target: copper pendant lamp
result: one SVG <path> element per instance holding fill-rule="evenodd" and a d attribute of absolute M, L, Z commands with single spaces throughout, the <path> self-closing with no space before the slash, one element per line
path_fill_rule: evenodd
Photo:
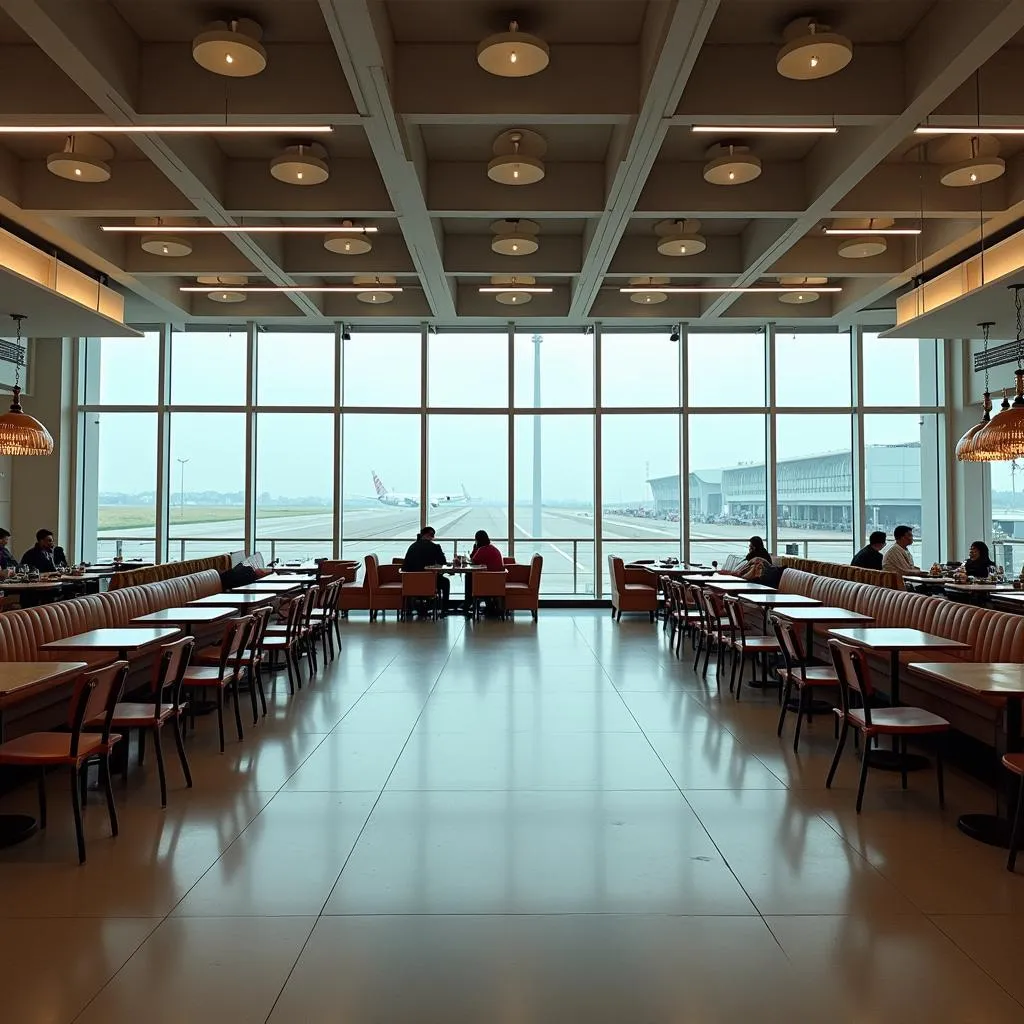
<path fill-rule="evenodd" d="M 992 405 L 989 384 L 989 371 L 986 357 L 985 364 L 985 388 L 983 400 L 983 414 L 981 420 L 969 428 L 957 443 L 955 450 L 956 458 L 960 461 L 969 461 L 973 462 L 986 461 L 976 449 L 975 442 L 978 434 L 989 424 Z M 982 328 L 984 340 L 984 354 L 987 358 L 988 351 L 989 333 L 994 323 L 989 321 L 977 325 Z"/>
<path fill-rule="evenodd" d="M 52 455 L 54 444 L 49 431 L 39 421 L 23 412 L 20 402 L 20 373 L 22 362 L 21 333 L 24 315 L 12 314 L 12 318 L 17 324 L 17 344 L 18 352 L 15 383 L 10 411 L 0 415 L 0 455 Z"/>
<path fill-rule="evenodd" d="M 977 461 L 1011 461 L 1024 457 L 1024 324 L 1022 316 L 1021 285 L 1013 285 L 1016 310 L 1017 330 L 1016 338 L 1017 350 L 1017 369 L 1015 373 L 1016 393 L 1012 404 L 994 417 L 989 424 L 975 435 L 974 448 L 982 457 Z"/>

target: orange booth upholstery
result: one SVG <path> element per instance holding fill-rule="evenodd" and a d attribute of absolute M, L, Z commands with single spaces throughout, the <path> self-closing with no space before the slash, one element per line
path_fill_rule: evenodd
<path fill-rule="evenodd" d="M 647 569 L 627 567 L 621 557 L 608 555 L 609 578 L 611 590 L 612 616 L 619 621 L 623 612 L 647 612 L 653 622 L 658 603 L 658 589 L 651 574 Z"/>
<path fill-rule="evenodd" d="M 381 566 L 376 555 L 370 554 L 365 557 L 364 583 L 368 592 L 370 619 L 375 621 L 379 611 L 382 615 L 388 610 L 401 611 L 403 602 L 400 566 L 394 564 Z"/>
<path fill-rule="evenodd" d="M 108 590 L 111 591 L 191 575 L 212 569 L 221 572 L 228 571 L 232 566 L 231 555 L 223 554 L 204 558 L 175 562 L 168 562 L 133 570 L 118 571 L 110 580 Z"/>
<path fill-rule="evenodd" d="M 533 620 L 538 620 L 539 595 L 543 563 L 543 557 L 535 552 L 528 566 L 509 562 L 504 559 L 507 573 L 505 587 L 505 608 L 508 613 L 520 610 L 527 610 L 531 612 Z"/>
<path fill-rule="evenodd" d="M 902 575 L 895 572 L 862 568 L 840 563 L 833 563 L 791 556 L 779 556 L 774 559 L 775 566 L 786 569 L 795 569 L 814 575 L 872 585 L 898 590 L 905 589 Z"/>

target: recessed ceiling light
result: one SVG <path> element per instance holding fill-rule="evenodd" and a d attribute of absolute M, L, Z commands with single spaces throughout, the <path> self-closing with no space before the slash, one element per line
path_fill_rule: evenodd
<path fill-rule="evenodd" d="M 270 173 L 274 178 L 284 183 L 301 186 L 313 186 L 325 182 L 330 175 L 326 149 L 318 143 L 303 143 L 288 147 L 271 160 Z"/>
<path fill-rule="evenodd" d="M 784 32 L 784 44 L 777 54 L 777 72 L 785 78 L 805 81 L 828 77 L 840 71 L 851 62 L 853 54 L 853 46 L 849 39 L 831 31 L 829 26 L 818 23 L 814 18 L 801 18 L 792 22 Z"/>
<path fill-rule="evenodd" d="M 48 155 L 46 159 L 47 169 L 56 176 L 72 181 L 84 183 L 101 183 L 109 181 L 112 174 L 109 162 L 113 155 L 113 150 L 104 140 L 88 134 L 69 134 L 62 150 Z"/>
<path fill-rule="evenodd" d="M 809 135 L 818 135 L 837 134 L 839 129 L 835 126 L 805 126 L 725 125 L 691 125 L 691 132 L 696 133 L 723 135 L 782 134 Z"/>
<path fill-rule="evenodd" d="M 489 178 L 497 183 L 516 186 L 533 184 L 542 180 L 546 174 L 542 158 L 546 150 L 546 142 L 538 133 L 524 129 L 513 129 L 498 136 L 493 145 L 494 158 L 489 162 L 487 172 Z"/>
<path fill-rule="evenodd" d="M 493 234 L 491 242 L 491 250 L 497 254 L 509 256 L 523 256 L 530 255 L 538 251 L 539 247 L 538 233 L 541 226 L 532 220 L 508 219 L 492 222 L 491 227 Z"/>
<path fill-rule="evenodd" d="M 250 77 L 261 73 L 267 66 L 267 52 L 260 42 L 262 30 L 258 24 L 250 19 L 243 18 L 210 23 L 193 41 L 192 53 L 195 61 L 205 69 L 219 75 L 230 77 Z"/>
<path fill-rule="evenodd" d="M 726 186 L 740 185 L 755 180 L 762 172 L 761 160 L 749 152 L 749 147 L 727 143 L 711 147 L 706 154 L 708 161 L 703 168 L 703 178 L 711 184 Z"/>
<path fill-rule="evenodd" d="M 477 62 L 482 69 L 495 76 L 515 78 L 531 76 L 545 69 L 549 62 L 549 49 L 546 43 L 538 37 L 519 31 L 518 21 L 512 20 L 507 31 L 487 37 L 479 45 L 477 51 Z"/>

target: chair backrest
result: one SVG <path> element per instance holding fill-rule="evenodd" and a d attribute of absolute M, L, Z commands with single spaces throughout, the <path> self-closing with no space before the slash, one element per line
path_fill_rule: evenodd
<path fill-rule="evenodd" d="M 259 652 L 266 634 L 273 611 L 272 607 L 268 605 L 253 610 L 251 614 L 253 621 L 249 636 L 246 641 L 246 649 L 249 653 L 249 662 L 254 661 Z"/>
<path fill-rule="evenodd" d="M 735 595 L 726 594 L 723 599 L 727 618 L 728 618 L 731 632 L 734 639 L 745 639 L 745 626 L 739 604 L 739 600 Z"/>
<path fill-rule="evenodd" d="M 365 583 L 368 588 L 373 589 L 379 585 L 379 563 L 376 554 L 367 554 L 364 559 L 365 573 Z"/>
<path fill-rule="evenodd" d="M 861 708 L 867 725 L 871 726 L 871 698 L 874 691 L 866 655 L 862 648 L 837 639 L 829 639 L 828 644 L 833 664 L 839 681 L 842 711 L 847 712 L 854 706 Z M 851 694 L 857 694 L 856 700 L 851 700 Z"/>
<path fill-rule="evenodd" d="M 517 563 L 514 557 L 505 556 L 502 559 L 503 564 L 507 566 L 508 565 L 513 565 Z"/>
<path fill-rule="evenodd" d="M 535 593 L 539 592 L 540 587 L 543 562 L 543 558 L 539 553 L 535 553 L 531 559 L 530 566 L 529 587 Z"/>
<path fill-rule="evenodd" d="M 624 587 L 624 562 L 620 557 L 609 554 L 608 557 L 609 577 L 613 587 L 616 592 L 621 591 Z"/>
<path fill-rule="evenodd" d="M 220 646 L 218 666 L 218 678 L 223 678 L 228 668 L 237 669 L 240 654 L 248 637 L 252 623 L 252 615 L 230 618 L 225 624 Z"/>
<path fill-rule="evenodd" d="M 338 610 L 341 594 L 342 580 L 337 579 L 323 587 L 318 596 L 318 606 L 325 611 L 328 617 L 333 616 Z"/>
<path fill-rule="evenodd" d="M 393 557 L 390 564 L 401 566 L 404 564 L 404 557 Z"/>
<path fill-rule="evenodd" d="M 507 572 L 503 571 L 480 571 L 472 573 L 472 598 L 506 597 Z"/>
<path fill-rule="evenodd" d="M 772 615 L 770 621 L 774 633 L 778 641 L 787 672 L 792 673 L 799 670 L 803 676 L 804 658 L 796 628 L 791 620 Z"/>
<path fill-rule="evenodd" d="M 317 566 L 317 580 L 325 585 L 334 579 L 355 580 L 358 563 L 350 560 L 325 560 Z"/>
<path fill-rule="evenodd" d="M 123 693 L 129 667 L 128 661 L 117 661 L 102 668 L 84 673 L 76 683 L 69 708 L 68 722 L 72 735 L 70 753 L 72 757 L 77 757 L 82 730 L 85 722 L 97 719 L 102 721 L 102 739 L 105 744 L 109 740 L 111 724 L 116 706 Z"/>
<path fill-rule="evenodd" d="M 685 606 L 690 607 L 696 610 L 699 621 L 699 627 L 702 631 L 706 631 L 708 623 L 707 615 L 700 587 L 687 581 L 681 581 L 680 585 L 683 589 Z"/>
<path fill-rule="evenodd" d="M 154 663 L 153 691 L 155 704 L 154 717 L 159 717 L 160 709 L 166 692 L 170 691 L 170 703 L 176 706 L 180 701 L 180 695 L 184 676 L 194 651 L 195 641 L 193 637 L 184 637 L 161 646 L 159 656 Z"/>
<path fill-rule="evenodd" d="M 419 571 L 415 572 L 401 572 L 402 593 L 403 597 L 432 597 L 436 593 L 437 587 L 436 573 L 432 571 Z"/>
<path fill-rule="evenodd" d="M 699 594 L 704 610 L 706 628 L 711 635 L 721 638 L 723 632 L 722 625 L 722 619 L 725 615 L 725 610 L 720 605 L 721 598 L 715 593 L 706 588 L 701 588 Z"/>

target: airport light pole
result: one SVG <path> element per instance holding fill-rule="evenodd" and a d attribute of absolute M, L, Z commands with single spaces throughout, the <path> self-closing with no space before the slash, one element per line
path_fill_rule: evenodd
<path fill-rule="evenodd" d="M 185 466 L 190 460 L 186 458 L 177 458 L 176 460 L 180 466 L 180 497 L 179 502 L 180 508 L 179 517 L 181 523 L 184 523 L 185 489 L 184 490 L 185 476 Z"/>

